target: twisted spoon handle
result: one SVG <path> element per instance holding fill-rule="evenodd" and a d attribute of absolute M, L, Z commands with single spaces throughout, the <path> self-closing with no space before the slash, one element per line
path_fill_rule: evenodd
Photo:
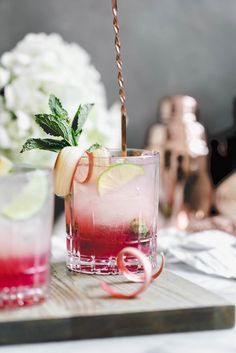
<path fill-rule="evenodd" d="M 119 24 L 118 17 L 117 4 L 117 0 L 112 0 L 113 25 L 114 30 L 115 34 L 115 41 L 116 59 L 116 63 L 118 71 L 118 78 L 119 94 L 121 105 L 121 148 L 122 156 L 126 156 L 127 154 L 126 128 L 127 113 L 126 112 L 126 96 L 124 86 L 124 81 L 122 67 L 123 65 L 121 55 L 121 44 L 120 37 Z"/>

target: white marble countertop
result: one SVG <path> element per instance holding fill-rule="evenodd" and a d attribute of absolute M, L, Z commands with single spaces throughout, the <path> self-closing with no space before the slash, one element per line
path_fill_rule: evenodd
<path fill-rule="evenodd" d="M 169 334 L 153 335 L 145 336 L 86 340 L 49 343 L 11 346 L 5 346 L 0 348 L 0 353 L 24 353 L 32 351 L 35 353 L 88 353 L 105 353 L 103 352 L 118 353 L 124 352 L 133 353 L 186 353 L 232 353 L 236 353 L 236 328 L 226 330 Z M 182 276 L 224 297 L 236 305 L 236 280 L 219 279 L 193 271 L 185 265 L 176 264 L 168 267 L 173 271 Z"/>

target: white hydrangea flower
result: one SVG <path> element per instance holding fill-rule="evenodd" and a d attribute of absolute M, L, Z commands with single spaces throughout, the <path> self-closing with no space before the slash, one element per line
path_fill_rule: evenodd
<path fill-rule="evenodd" d="M 107 105 L 106 92 L 99 73 L 91 63 L 90 55 L 76 43 L 67 43 L 57 34 L 48 35 L 40 32 L 40 34 L 29 34 L 9 52 L 3 54 L 0 60 L 0 88 L 3 93 L 0 97 L 0 152 L 18 161 L 40 163 L 46 160 L 46 152 L 32 151 L 23 154 L 19 154 L 23 142 L 30 137 L 44 137 L 44 133 L 34 122 L 34 113 L 49 112 L 48 103 L 48 98 L 51 93 L 58 96 L 72 118 L 80 103 L 95 103 L 95 107 L 89 117 L 80 140 L 80 145 L 87 147 L 93 143 L 99 142 L 109 147 L 118 147 L 120 143 L 120 130 L 119 107 L 116 103 L 109 111 Z"/>
<path fill-rule="evenodd" d="M 0 148 L 5 149 L 9 148 L 10 144 L 10 138 L 7 132 L 4 128 L 0 126 Z"/>
<path fill-rule="evenodd" d="M 0 68 L 0 89 L 2 89 L 8 82 L 10 78 L 10 72 L 7 70 L 1 67 Z"/>

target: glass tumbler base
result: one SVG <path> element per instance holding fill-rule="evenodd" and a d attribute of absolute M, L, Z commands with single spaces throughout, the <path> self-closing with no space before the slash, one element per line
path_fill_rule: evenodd
<path fill-rule="evenodd" d="M 40 303 L 47 299 L 48 295 L 48 285 L 42 285 L 42 286 L 35 288 L 36 287 L 25 286 L 6 288 L 6 287 L 0 290 L 0 309 L 28 306 Z"/>
<path fill-rule="evenodd" d="M 89 256 L 78 256 L 72 255 L 68 252 L 67 263 L 67 267 L 70 271 L 84 273 L 88 274 L 103 275 L 115 275 L 120 273 L 116 262 L 116 258 L 114 257 L 105 258 L 101 258 L 93 256 L 87 257 Z M 126 267 L 132 272 L 137 273 L 142 272 L 143 269 L 142 266 L 137 259 L 130 257 L 131 258 L 126 258 L 125 263 Z M 157 264 L 156 263 L 156 259 L 149 257 L 151 261 L 153 268 L 155 268 Z"/>

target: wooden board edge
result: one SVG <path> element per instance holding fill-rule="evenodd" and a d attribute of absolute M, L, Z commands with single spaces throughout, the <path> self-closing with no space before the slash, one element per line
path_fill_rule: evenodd
<path fill-rule="evenodd" d="M 5 322 L 0 324 L 0 345 L 4 345 L 26 343 L 34 343 L 83 339 L 128 336 L 169 333 L 225 329 L 234 327 L 235 323 L 235 306 L 231 305 L 224 305 L 226 306 L 206 307 L 189 309 L 173 310 L 167 310 L 155 312 L 144 312 L 124 314 L 119 314 L 75 317 L 60 319 L 34 320 L 28 321 Z"/>

